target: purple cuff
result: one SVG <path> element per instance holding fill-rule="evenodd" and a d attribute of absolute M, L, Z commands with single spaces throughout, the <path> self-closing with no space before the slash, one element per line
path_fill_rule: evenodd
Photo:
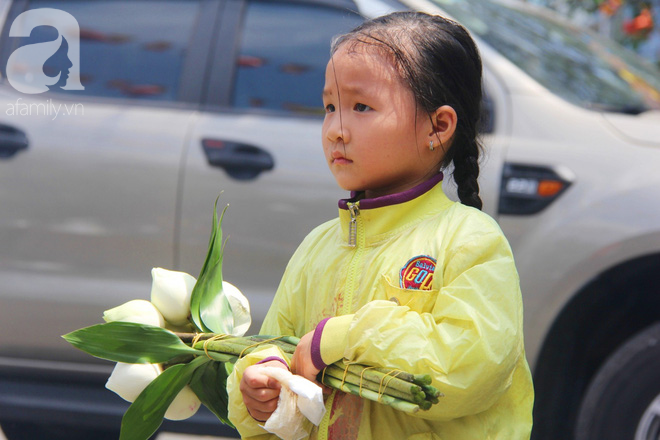
<path fill-rule="evenodd" d="M 312 361 L 315 367 L 320 370 L 323 370 L 327 365 L 322 358 L 320 349 L 322 333 L 325 325 L 330 318 L 324 318 L 316 327 L 313 336 L 311 344 L 311 355 Z"/>
<path fill-rule="evenodd" d="M 284 364 L 287 368 L 288 369 L 290 369 L 288 363 L 287 365 L 286 361 L 279 357 L 275 356 L 270 356 L 256 363 L 258 364 L 262 364 L 271 361 L 278 361 Z"/>

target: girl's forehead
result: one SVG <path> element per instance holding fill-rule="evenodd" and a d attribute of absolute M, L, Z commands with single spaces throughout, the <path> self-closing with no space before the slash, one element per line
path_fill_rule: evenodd
<path fill-rule="evenodd" d="M 358 41 L 349 41 L 340 45 L 334 52 L 331 59 L 341 58 L 343 60 L 357 61 L 356 60 L 368 61 L 374 63 L 382 63 L 390 65 L 394 67 L 393 61 L 387 50 L 379 45 Z"/>
<path fill-rule="evenodd" d="M 359 100 L 368 105 L 376 105 L 380 108 L 400 107 L 414 105 L 414 97 L 412 92 L 399 74 L 389 58 L 373 48 L 368 48 L 364 50 L 349 50 L 345 51 L 339 48 L 330 60 L 327 67 L 325 84 L 322 95 L 330 99 L 336 96 L 348 96 Z"/>
<path fill-rule="evenodd" d="M 363 44 L 349 45 L 344 44 L 337 49 L 331 57 L 328 63 L 326 71 L 326 80 L 333 77 L 335 82 L 339 80 L 346 83 L 365 80 L 368 81 L 384 81 L 388 82 L 397 81 L 401 79 L 392 61 L 392 59 L 384 54 L 382 49 L 377 48 L 372 45 Z"/>

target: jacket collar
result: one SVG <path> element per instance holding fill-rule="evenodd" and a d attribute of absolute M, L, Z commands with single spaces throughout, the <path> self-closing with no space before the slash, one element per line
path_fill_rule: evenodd
<path fill-rule="evenodd" d="M 359 208 L 358 222 L 362 224 L 357 231 L 364 236 L 357 239 L 363 238 L 366 245 L 377 242 L 391 235 L 447 208 L 453 202 L 447 198 L 442 189 L 443 174 L 441 172 L 430 179 L 408 190 L 398 193 L 370 199 L 360 198 L 360 193 L 351 193 L 351 198 L 339 200 L 339 217 L 343 238 L 347 241 L 351 215 L 348 206 L 357 203 Z"/>
<path fill-rule="evenodd" d="M 444 173 L 440 172 L 426 181 L 408 190 L 398 193 L 369 199 L 361 198 L 364 193 L 352 191 L 349 199 L 340 199 L 338 204 L 340 209 L 348 209 L 348 204 L 360 201 L 360 209 L 371 209 L 400 204 L 414 199 L 424 194 L 434 187 L 443 180 Z"/>

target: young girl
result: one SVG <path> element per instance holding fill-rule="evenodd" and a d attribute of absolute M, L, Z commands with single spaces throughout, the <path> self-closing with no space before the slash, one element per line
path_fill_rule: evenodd
<path fill-rule="evenodd" d="M 292 371 L 314 381 L 321 368 L 340 360 L 433 375 L 433 383 L 444 395 L 432 409 L 412 415 L 337 390 L 326 396 L 326 416 L 309 438 L 348 439 L 493 439 L 514 440 L 530 438 L 533 388 L 523 346 L 521 293 L 510 247 L 494 220 L 482 213 L 477 183 L 479 147 L 476 139 L 481 99 L 481 62 L 476 46 L 464 28 L 450 20 L 421 13 L 403 11 L 369 21 L 334 41 L 323 94 L 326 113 L 322 133 L 323 148 L 331 171 L 341 187 L 352 192 L 350 199 L 339 201 L 339 218 L 321 225 L 309 234 L 291 259 L 260 333 L 302 336 L 291 365 Z M 244 438 L 268 435 L 261 426 L 276 408 L 280 387 L 260 372 L 265 366 L 288 367 L 275 347 L 252 353 L 238 362 L 230 379 L 230 417 Z M 442 191 L 442 170 L 452 163 L 461 203 L 451 202 Z"/>

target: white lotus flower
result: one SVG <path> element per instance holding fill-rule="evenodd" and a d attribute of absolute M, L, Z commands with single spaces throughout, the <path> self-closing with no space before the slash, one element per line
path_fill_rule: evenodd
<path fill-rule="evenodd" d="M 164 317 L 154 305 L 148 301 L 144 300 L 133 300 L 103 312 L 103 319 L 107 322 L 112 322 L 117 321 L 151 325 L 161 327 L 165 325 Z"/>
<path fill-rule="evenodd" d="M 148 324 L 171 329 L 176 327 L 189 330 L 190 298 L 196 282 L 195 278 L 183 272 L 171 271 L 156 267 L 152 271 L 152 281 L 151 302 L 143 300 L 134 300 L 104 312 L 104 318 L 107 322 L 122 321 Z M 117 363 L 106 384 L 107 388 L 132 403 L 148 385 L 163 372 L 160 364 L 135 364 Z M 227 299 L 232 310 L 233 322 L 230 334 L 237 336 L 243 336 L 251 324 L 250 308 L 248 300 L 233 284 L 223 281 L 223 292 Z M 181 420 L 191 417 L 199 409 L 201 402 L 189 386 L 185 386 L 175 398 L 166 412 L 165 418 L 172 420 Z"/>
<path fill-rule="evenodd" d="M 182 325 L 187 322 L 190 312 L 190 305 L 191 295 L 196 282 L 196 279 L 187 273 L 167 270 L 162 268 L 154 268 L 152 271 L 152 279 L 151 302 L 160 312 L 164 316 L 165 320 L 175 325 Z"/>
<path fill-rule="evenodd" d="M 229 333 L 234 336 L 243 336 L 247 331 L 251 324 L 251 315 L 249 303 L 247 299 L 238 288 L 228 282 L 223 281 L 223 291 L 227 298 L 231 307 L 234 320 L 233 330 Z"/>
<path fill-rule="evenodd" d="M 135 364 L 117 363 L 113 371 L 106 384 L 106 388 L 114 392 L 127 401 L 133 402 L 139 395 L 156 377 L 162 373 L 162 368 L 157 364 Z M 179 393 L 172 402 L 165 414 L 165 418 L 172 420 L 181 420 L 186 419 L 194 415 L 200 407 L 201 403 L 199 399 L 195 394 L 190 387 L 186 385 Z"/>

